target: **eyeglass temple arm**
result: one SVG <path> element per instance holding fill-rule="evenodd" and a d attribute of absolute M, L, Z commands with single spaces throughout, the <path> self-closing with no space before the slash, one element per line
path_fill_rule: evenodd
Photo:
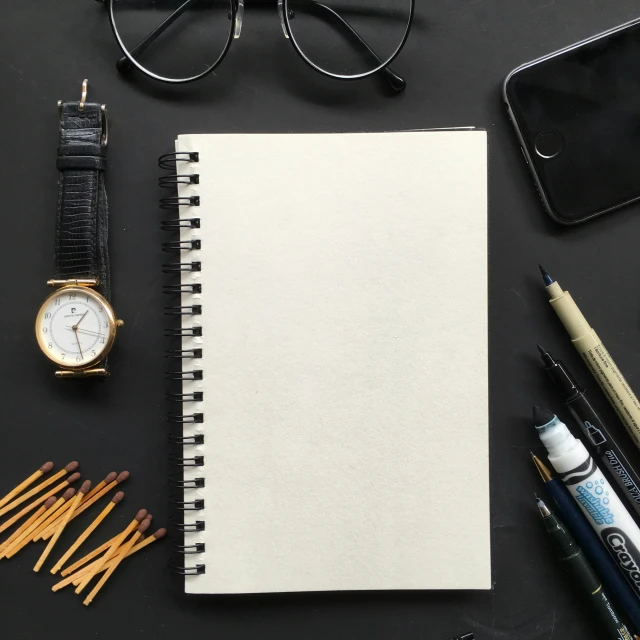
<path fill-rule="evenodd" d="M 149 46 L 188 9 L 193 0 L 187 0 L 179 8 L 139 42 L 131 51 L 131 56 L 141 53 Z M 348 34 L 358 42 L 381 64 L 383 62 L 368 44 L 352 26 L 334 10 L 316 0 L 309 0 L 308 4 L 320 9 L 335 20 L 345 29 Z M 386 66 L 381 72 L 394 92 L 402 92 L 406 87 L 406 81 Z M 122 56 L 116 63 L 117 69 L 121 72 L 128 72 L 134 67 L 128 56 Z M 104 3 L 106 0 L 97 0 Z"/>
<path fill-rule="evenodd" d="M 353 39 L 361 44 L 380 65 L 384 62 L 381 59 L 369 45 L 351 25 L 338 13 L 334 9 L 315 0 L 306 0 L 305 4 L 309 5 L 324 12 L 329 17 L 334 19 Z M 385 78 L 392 90 L 399 93 L 403 91 L 406 87 L 406 81 L 394 72 L 389 67 L 385 67 L 379 71 Z"/>

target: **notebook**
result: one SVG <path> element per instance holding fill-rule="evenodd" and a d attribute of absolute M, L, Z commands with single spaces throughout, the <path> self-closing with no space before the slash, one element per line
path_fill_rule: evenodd
<path fill-rule="evenodd" d="M 161 166 L 175 170 L 160 181 L 167 187 L 177 183 L 177 197 L 163 199 L 163 207 L 180 207 L 164 227 L 180 234 L 165 246 L 179 256 L 164 269 L 174 273 L 166 291 L 182 294 L 175 306 L 183 325 L 169 333 L 181 340 L 180 390 L 169 397 L 183 404 L 171 421 L 178 422 L 182 473 L 173 484 L 182 490 L 185 590 L 197 594 L 362 590 L 483 589 L 491 588 L 488 457 L 487 250 L 487 135 L 478 130 L 341 134 L 185 135 L 178 137 L 175 154 L 164 158 Z"/>

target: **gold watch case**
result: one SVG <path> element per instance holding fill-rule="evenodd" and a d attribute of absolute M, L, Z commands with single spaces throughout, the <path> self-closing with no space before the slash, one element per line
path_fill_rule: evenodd
<path fill-rule="evenodd" d="M 112 348 L 116 338 L 117 328 L 123 326 L 124 322 L 117 319 L 113 309 L 109 302 L 99 293 L 92 288 L 98 282 L 94 280 L 72 280 L 68 281 L 48 280 L 49 286 L 55 286 L 56 290 L 45 299 L 39 309 L 35 323 L 35 332 L 38 345 L 47 358 L 62 370 L 56 372 L 56 377 L 79 377 L 109 375 L 105 369 L 94 368 L 105 359 Z M 106 341 L 104 347 L 96 357 L 85 361 L 78 365 L 63 363 L 57 358 L 51 356 L 47 347 L 47 339 L 41 331 L 41 319 L 46 309 L 53 299 L 65 294 L 72 294 L 74 293 L 81 294 L 90 297 L 104 308 L 104 313 L 109 325 L 105 335 Z"/>

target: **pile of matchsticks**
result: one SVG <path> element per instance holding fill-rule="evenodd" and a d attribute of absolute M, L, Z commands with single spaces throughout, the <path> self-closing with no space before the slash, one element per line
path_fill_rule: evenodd
<path fill-rule="evenodd" d="M 37 497 L 0 525 L 0 533 L 10 528 L 26 516 L 31 514 L 7 539 L 0 543 L 0 559 L 11 558 L 29 544 L 40 540 L 48 542 L 34 568 L 34 572 L 39 572 L 69 523 L 129 477 L 129 472 L 111 473 L 93 489 L 91 481 L 85 480 L 78 491 L 70 486 L 80 479 L 77 462 L 73 462 L 27 491 L 28 488 L 53 470 L 55 464 L 48 462 L 26 479 L 0 500 L 0 517 L 13 511 L 32 498 Z M 166 529 L 160 529 L 150 536 L 146 535 L 153 517 L 144 509 L 140 510 L 124 530 L 68 567 L 63 568 L 73 555 L 124 498 L 124 493 L 118 490 L 104 509 L 81 534 L 50 570 L 53 575 L 60 571 L 64 579 L 53 586 L 52 590 L 57 591 L 71 584 L 76 586 L 75 593 L 80 594 L 99 574 L 103 574 L 83 602 L 88 606 L 124 559 L 145 548 L 166 535 Z"/>

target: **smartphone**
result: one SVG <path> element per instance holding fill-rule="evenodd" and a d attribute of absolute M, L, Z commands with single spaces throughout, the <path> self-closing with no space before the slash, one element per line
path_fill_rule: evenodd
<path fill-rule="evenodd" d="M 504 84 L 504 98 L 510 117 L 519 137 L 524 157 L 533 175 L 545 209 L 559 223 L 576 224 L 614 210 L 640 199 L 640 23 L 639 19 L 521 66 L 510 73 Z"/>

